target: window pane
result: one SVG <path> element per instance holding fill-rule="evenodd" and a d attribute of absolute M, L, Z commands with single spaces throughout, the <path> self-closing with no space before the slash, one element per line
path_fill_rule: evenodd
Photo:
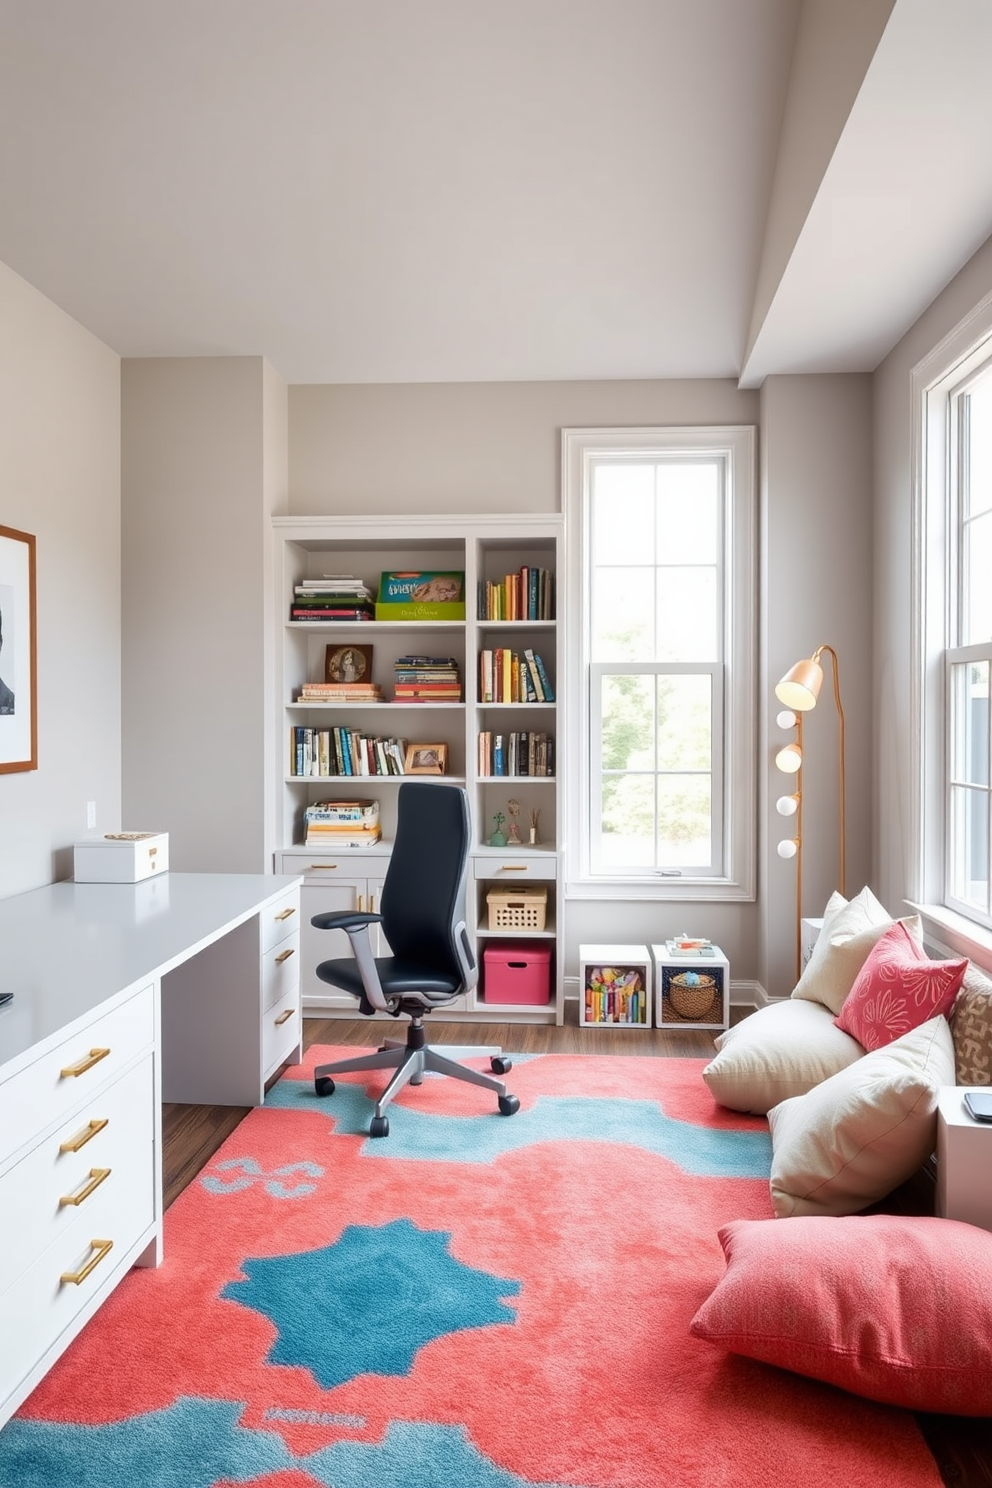
<path fill-rule="evenodd" d="M 710 864 L 712 857 L 711 826 L 711 784 L 709 776 L 670 775 L 658 777 L 658 865 L 686 868 Z"/>
<path fill-rule="evenodd" d="M 656 558 L 659 563 L 674 564 L 716 563 L 718 553 L 719 471 L 715 462 L 679 463 L 661 462 L 657 468 L 658 510 Z"/>
<path fill-rule="evenodd" d="M 642 566 L 638 568 L 601 567 L 594 570 L 591 583 L 592 630 L 590 655 L 594 661 L 653 661 L 655 657 L 655 568 Z"/>
<path fill-rule="evenodd" d="M 695 662 L 719 660 L 717 573 L 713 568 L 659 569 L 659 589 L 657 659 L 661 661 Z"/>
<path fill-rule="evenodd" d="M 992 509 L 992 372 L 975 384 L 968 396 L 969 404 L 969 496 L 968 511 L 972 515 Z"/>
<path fill-rule="evenodd" d="M 950 867 L 951 893 L 957 899 L 972 906 L 984 914 L 989 913 L 989 884 L 988 791 L 954 785 L 951 789 L 950 810 Z"/>
<path fill-rule="evenodd" d="M 614 871 L 626 868 L 649 870 L 655 865 L 655 776 L 644 774 L 604 776 L 602 780 L 602 826 L 598 855 L 594 853 L 594 867 L 599 871 Z"/>
<path fill-rule="evenodd" d="M 965 631 L 962 644 L 979 644 L 992 639 L 992 510 L 968 523 L 964 529 L 963 573 L 965 588 L 963 611 Z"/>
<path fill-rule="evenodd" d="M 603 770 L 653 770 L 655 766 L 653 744 L 654 736 L 653 677 L 641 675 L 614 675 L 603 676 L 601 694 L 601 762 Z"/>
<path fill-rule="evenodd" d="M 955 783 L 987 786 L 989 782 L 989 662 L 981 661 L 954 664 L 951 669 L 951 690 L 952 710 L 951 733 L 951 777 Z"/>
<path fill-rule="evenodd" d="M 712 757 L 711 678 L 708 674 L 700 677 L 686 676 L 661 676 L 657 678 L 657 754 L 658 768 L 662 770 L 710 770 Z"/>
<path fill-rule="evenodd" d="M 643 564 L 650 561 L 654 548 L 655 505 L 653 464 L 608 463 L 596 462 L 593 473 L 593 494 L 590 529 L 591 557 L 592 564 Z"/>

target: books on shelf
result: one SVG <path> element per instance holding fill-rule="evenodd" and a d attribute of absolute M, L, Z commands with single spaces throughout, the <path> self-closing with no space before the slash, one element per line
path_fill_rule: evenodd
<path fill-rule="evenodd" d="M 493 621 L 550 620 L 554 618 L 554 579 L 550 570 L 539 567 L 524 566 L 517 572 L 508 574 L 499 580 L 482 580 L 477 587 L 477 619 Z"/>
<path fill-rule="evenodd" d="M 432 621 L 443 620 L 456 621 L 465 619 L 464 571 L 388 571 L 381 574 L 375 617 L 378 621 Z"/>
<path fill-rule="evenodd" d="M 332 850 L 372 847 L 381 840 L 381 831 L 378 802 L 374 800 L 356 800 L 352 801 L 320 801 L 307 806 L 304 812 L 305 846 L 320 847 Z"/>
<path fill-rule="evenodd" d="M 529 647 L 519 654 L 509 648 L 484 649 L 480 652 L 479 691 L 479 703 L 509 703 L 554 702 L 554 694 L 541 658 Z"/>
<path fill-rule="evenodd" d="M 404 655 L 397 659 L 394 666 L 394 700 L 398 702 L 460 702 L 462 695 L 459 668 L 456 658 L 421 655 Z"/>
<path fill-rule="evenodd" d="M 684 935 L 671 939 L 667 939 L 665 943 L 667 954 L 673 959 L 681 960 L 694 957 L 711 958 L 715 956 L 715 949 L 712 942 L 705 938 L 695 938 Z"/>
<path fill-rule="evenodd" d="M 290 751 L 289 774 L 294 777 L 367 776 L 404 775 L 407 744 L 405 739 L 369 735 L 360 730 L 343 727 L 317 728 L 293 725 L 290 729 Z"/>
<path fill-rule="evenodd" d="M 555 773 L 555 736 L 542 732 L 520 731 L 503 732 L 480 731 L 478 738 L 477 770 L 480 776 L 537 777 L 544 778 L 553 777 Z"/>

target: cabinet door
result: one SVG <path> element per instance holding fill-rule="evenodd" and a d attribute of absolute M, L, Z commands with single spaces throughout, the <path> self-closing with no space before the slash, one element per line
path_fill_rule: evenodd
<path fill-rule="evenodd" d="M 336 989 L 316 977 L 316 967 L 321 961 L 352 956 L 350 943 L 345 932 L 338 930 L 318 930 L 311 925 L 312 916 L 319 913 L 342 913 L 367 908 L 367 881 L 363 878 L 336 879 L 315 884 L 305 882 L 301 890 L 301 995 L 306 1012 L 324 1009 L 347 1009 L 357 1013 L 357 1003 L 350 994 Z"/>

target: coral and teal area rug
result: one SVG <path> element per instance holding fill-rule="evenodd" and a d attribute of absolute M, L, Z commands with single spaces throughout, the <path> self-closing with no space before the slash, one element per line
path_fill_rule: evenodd
<path fill-rule="evenodd" d="M 941 1480 L 911 1415 L 721 1351 L 688 1335 L 689 1320 L 725 1270 L 716 1229 L 730 1218 L 770 1218 L 767 1124 L 717 1109 L 700 1078 L 701 1060 L 547 1055 L 517 1060 L 508 1081 L 522 1108 L 504 1119 L 484 1092 L 432 1075 L 392 1106 L 387 1139 L 366 1138 L 371 1102 L 360 1076 L 342 1076 L 334 1097 L 318 1100 L 311 1083 L 313 1065 L 346 1052 L 319 1048 L 274 1087 L 264 1108 L 250 1114 L 166 1215 L 164 1265 L 132 1272 L 0 1435 L 0 1485 L 15 1488 L 524 1488 L 936 1488 Z"/>

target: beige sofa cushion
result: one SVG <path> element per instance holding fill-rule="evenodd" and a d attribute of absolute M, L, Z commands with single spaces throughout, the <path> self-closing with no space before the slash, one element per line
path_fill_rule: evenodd
<path fill-rule="evenodd" d="M 825 911 L 823 928 L 815 944 L 809 961 L 791 995 L 795 999 L 818 1002 L 838 1015 L 870 953 L 882 935 L 894 922 L 867 887 L 848 903 L 838 893 L 832 896 Z M 919 917 L 915 915 L 900 921 L 914 940 L 922 946 L 922 926 Z"/>
<path fill-rule="evenodd" d="M 956 1083 L 960 1085 L 978 1086 L 992 1083 L 992 980 L 970 961 L 958 996 L 949 1015 L 956 1062 Z"/>
<path fill-rule="evenodd" d="M 837 1027 L 829 1010 L 816 1002 L 788 999 L 765 1007 L 737 1023 L 716 1038 L 717 1054 L 703 1070 L 703 1078 L 717 1102 L 734 1110 L 763 1114 L 786 1098 L 803 1094 L 820 1082 L 859 1059 L 865 1051 L 855 1039 Z"/>
<path fill-rule="evenodd" d="M 879 1200 L 912 1175 L 935 1148 L 938 1087 L 954 1083 L 954 1050 L 947 1018 L 940 1015 L 859 1060 L 801 1096 L 786 1100 L 768 1112 L 773 1149 L 770 1185 L 773 1208 L 778 1217 L 805 1214 L 852 1214 Z"/>

